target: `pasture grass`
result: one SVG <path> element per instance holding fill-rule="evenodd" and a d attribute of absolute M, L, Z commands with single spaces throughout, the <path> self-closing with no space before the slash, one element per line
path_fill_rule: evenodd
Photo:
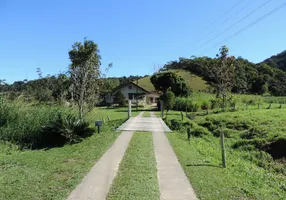
<path fill-rule="evenodd" d="M 274 159 L 267 151 L 267 145 L 272 144 L 280 138 L 286 138 L 286 134 L 285 109 L 274 108 L 270 109 L 256 109 L 242 110 L 235 112 L 225 112 L 200 115 L 200 113 L 195 113 L 193 120 L 186 118 L 181 122 L 181 114 L 177 111 L 169 111 L 169 115 L 165 121 L 170 125 L 175 124 L 170 122 L 173 120 L 181 124 L 178 130 L 168 135 L 169 140 L 174 149 L 183 168 L 194 188 L 201 199 L 284 199 L 286 196 L 286 162 L 282 159 Z M 221 168 L 221 154 L 219 138 L 220 131 L 224 132 L 226 137 L 225 142 L 227 158 L 227 169 Z M 191 128 L 192 137 L 190 143 L 187 139 L 187 133 L 186 128 Z M 282 146 L 279 152 L 285 152 L 285 146 Z"/>
<path fill-rule="evenodd" d="M 157 173 L 155 156 L 154 152 L 152 134 L 149 132 L 136 132 L 133 136 L 126 152 L 120 165 L 118 173 L 115 179 L 111 188 L 107 200 L 118 200 L 122 199 L 127 200 L 153 200 L 160 199 L 160 195 L 157 177 Z"/>
<path fill-rule="evenodd" d="M 215 137 L 211 136 L 204 138 L 199 138 L 193 137 L 190 142 L 186 139 L 186 135 L 181 133 L 175 132 L 168 134 L 168 138 L 184 170 L 200 199 L 207 199 L 211 200 L 220 199 L 282 199 L 286 198 L 286 191 L 285 189 L 286 177 L 278 173 L 272 173 L 265 169 L 258 166 L 244 157 L 247 156 L 248 152 L 230 149 L 230 142 L 226 140 L 227 152 L 226 150 L 227 160 L 227 168 L 225 169 L 221 167 L 221 155 L 219 139 Z"/>

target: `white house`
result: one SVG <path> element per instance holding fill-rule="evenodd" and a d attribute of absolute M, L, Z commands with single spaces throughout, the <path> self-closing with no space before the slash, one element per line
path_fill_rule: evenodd
<path fill-rule="evenodd" d="M 119 86 L 116 88 L 114 90 L 112 94 L 112 95 L 107 95 L 105 99 L 107 104 L 113 104 L 114 102 L 113 96 L 119 91 L 125 96 L 126 100 L 131 100 L 132 103 L 136 103 L 138 98 L 138 102 L 143 104 L 152 103 L 156 103 L 158 99 L 160 96 L 158 93 L 154 92 L 150 92 L 132 82 L 129 83 L 124 85 Z"/>

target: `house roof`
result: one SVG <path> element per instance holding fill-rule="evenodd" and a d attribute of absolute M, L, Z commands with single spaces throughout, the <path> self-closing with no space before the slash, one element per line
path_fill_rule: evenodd
<path fill-rule="evenodd" d="M 126 86 L 131 84 L 132 85 L 139 88 L 140 89 L 149 94 L 152 92 L 148 91 L 147 90 L 132 82 L 130 82 L 122 85 L 120 85 L 113 90 L 113 93 L 117 92 L 117 91 Z"/>

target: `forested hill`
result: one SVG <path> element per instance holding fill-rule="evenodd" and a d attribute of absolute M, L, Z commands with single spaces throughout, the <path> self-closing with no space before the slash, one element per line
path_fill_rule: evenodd
<path fill-rule="evenodd" d="M 286 71 L 286 50 L 276 55 L 272 56 L 269 58 L 263 61 L 262 63 L 264 63 L 272 67 L 282 69 L 280 70 Z"/>
<path fill-rule="evenodd" d="M 277 96 L 286 96 L 286 73 L 280 69 L 263 62 L 256 64 L 249 61 L 240 57 L 235 59 L 235 78 L 232 90 L 232 92 L 236 93 L 257 94 L 269 94 Z M 217 62 L 217 58 L 203 57 L 197 57 L 193 58 L 179 58 L 179 60 L 168 62 L 160 71 L 165 71 L 173 69 L 183 69 L 191 72 L 196 75 L 201 77 L 208 82 L 212 83 L 213 79 L 213 75 L 210 69 Z M 280 60 L 279 65 L 281 65 L 282 56 L 279 56 Z M 276 61 L 279 59 L 277 57 Z"/>

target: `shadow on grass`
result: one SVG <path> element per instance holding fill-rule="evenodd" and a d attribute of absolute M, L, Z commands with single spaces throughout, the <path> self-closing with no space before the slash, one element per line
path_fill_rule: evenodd
<path fill-rule="evenodd" d="M 223 168 L 222 166 L 210 164 L 204 164 L 206 163 L 202 164 L 203 163 L 199 164 L 201 163 L 197 164 L 188 164 L 185 166 L 190 167 L 195 167 L 199 166 L 206 167 L 210 167 Z"/>

